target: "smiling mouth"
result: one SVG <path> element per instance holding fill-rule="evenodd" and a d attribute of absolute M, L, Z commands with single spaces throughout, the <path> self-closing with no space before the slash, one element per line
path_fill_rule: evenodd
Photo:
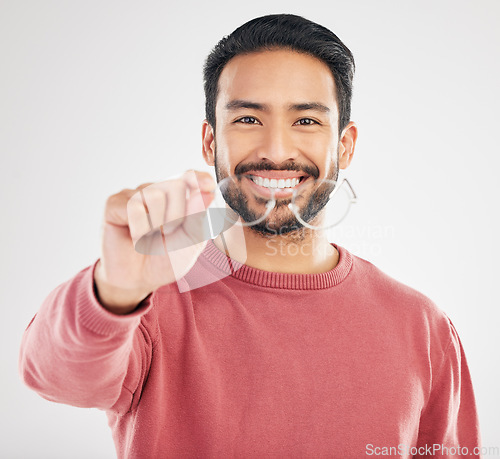
<path fill-rule="evenodd" d="M 280 179 L 263 177 L 256 175 L 249 174 L 248 177 L 257 185 L 271 190 L 278 191 L 291 191 L 304 181 L 307 177 L 303 176 L 290 178 L 278 178 Z"/>

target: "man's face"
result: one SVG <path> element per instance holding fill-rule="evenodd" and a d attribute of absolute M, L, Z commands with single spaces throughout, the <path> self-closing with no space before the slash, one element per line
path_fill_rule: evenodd
<path fill-rule="evenodd" d="M 213 146 L 215 154 L 215 168 L 218 182 L 229 175 L 244 174 L 262 177 L 256 182 L 241 183 L 238 187 L 233 186 L 226 199 L 231 207 L 246 221 L 252 221 L 264 214 L 272 179 L 291 179 L 290 186 L 300 180 L 301 189 L 309 189 L 304 181 L 320 178 L 338 179 L 338 112 L 334 79 L 327 65 L 314 57 L 288 50 L 259 52 L 235 57 L 224 67 L 219 80 L 219 94 L 216 106 L 216 133 Z M 275 190 L 276 206 L 267 219 L 251 228 L 261 233 L 282 234 L 302 227 L 286 204 L 291 202 L 291 188 Z M 312 194 L 305 197 L 303 209 L 307 220 L 311 221 L 321 209 L 313 204 Z M 265 178 L 270 180 L 266 187 Z"/>

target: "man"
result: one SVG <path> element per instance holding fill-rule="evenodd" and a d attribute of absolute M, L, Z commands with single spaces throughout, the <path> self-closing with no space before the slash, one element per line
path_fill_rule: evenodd
<path fill-rule="evenodd" d="M 325 178 L 335 180 L 352 159 L 357 136 L 356 124 L 349 120 L 354 60 L 349 50 L 330 30 L 298 16 L 282 14 L 253 19 L 219 42 L 205 63 L 206 118 L 202 130 L 204 160 L 214 166 L 219 185 L 237 176 L 224 198 L 242 220 L 208 241 L 191 231 L 198 220 L 187 218 L 201 212 L 213 198 L 214 183 L 209 174 L 190 172 L 159 185 L 150 183 L 112 195 L 106 203 L 101 258 L 50 293 L 24 334 L 19 365 L 24 382 L 47 400 L 106 410 L 119 457 L 361 457 L 376 455 L 455 457 L 458 450 L 478 458 L 479 428 L 471 380 L 461 343 L 452 322 L 429 298 L 381 272 L 374 265 L 326 239 L 325 233 L 302 225 L 290 205 L 292 189 L 305 190 L 299 212 L 314 229 L 324 225 L 325 214 L 310 186 Z M 167 254 L 158 256 L 137 250 L 142 236 L 152 228 L 163 227 L 161 235 Z M 309 250 L 270 250 L 293 245 Z M 274 203 L 268 214 L 266 203 Z"/>

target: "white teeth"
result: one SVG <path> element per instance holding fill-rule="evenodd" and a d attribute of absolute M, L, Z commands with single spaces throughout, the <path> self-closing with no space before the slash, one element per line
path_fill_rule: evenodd
<path fill-rule="evenodd" d="M 259 176 L 252 176 L 252 179 L 256 184 L 264 187 L 277 189 L 292 188 L 296 186 L 300 182 L 300 178 L 284 179 L 275 179 L 263 178 Z"/>

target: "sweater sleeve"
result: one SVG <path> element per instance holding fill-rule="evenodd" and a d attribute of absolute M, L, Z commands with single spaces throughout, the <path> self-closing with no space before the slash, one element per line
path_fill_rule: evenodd
<path fill-rule="evenodd" d="M 452 458 L 465 456 L 470 457 L 480 457 L 480 433 L 478 416 L 471 378 L 464 351 L 456 329 L 448 317 L 450 332 L 450 339 L 441 364 L 432 379 L 432 389 L 427 403 L 422 412 L 421 416 L 417 446 L 419 454 L 413 457 L 433 457 Z"/>
<path fill-rule="evenodd" d="M 55 288 L 44 301 L 23 334 L 19 356 L 19 371 L 21 378 L 26 385 L 47 400 L 79 407 L 92 407 L 124 413 L 131 409 L 138 400 L 142 386 L 150 366 L 154 336 L 141 322 L 141 318 L 152 308 L 152 294 L 145 298 L 133 312 L 126 315 L 116 315 L 105 309 L 98 301 L 94 287 L 94 271 L 98 261 L 84 269 L 71 279 Z"/>

